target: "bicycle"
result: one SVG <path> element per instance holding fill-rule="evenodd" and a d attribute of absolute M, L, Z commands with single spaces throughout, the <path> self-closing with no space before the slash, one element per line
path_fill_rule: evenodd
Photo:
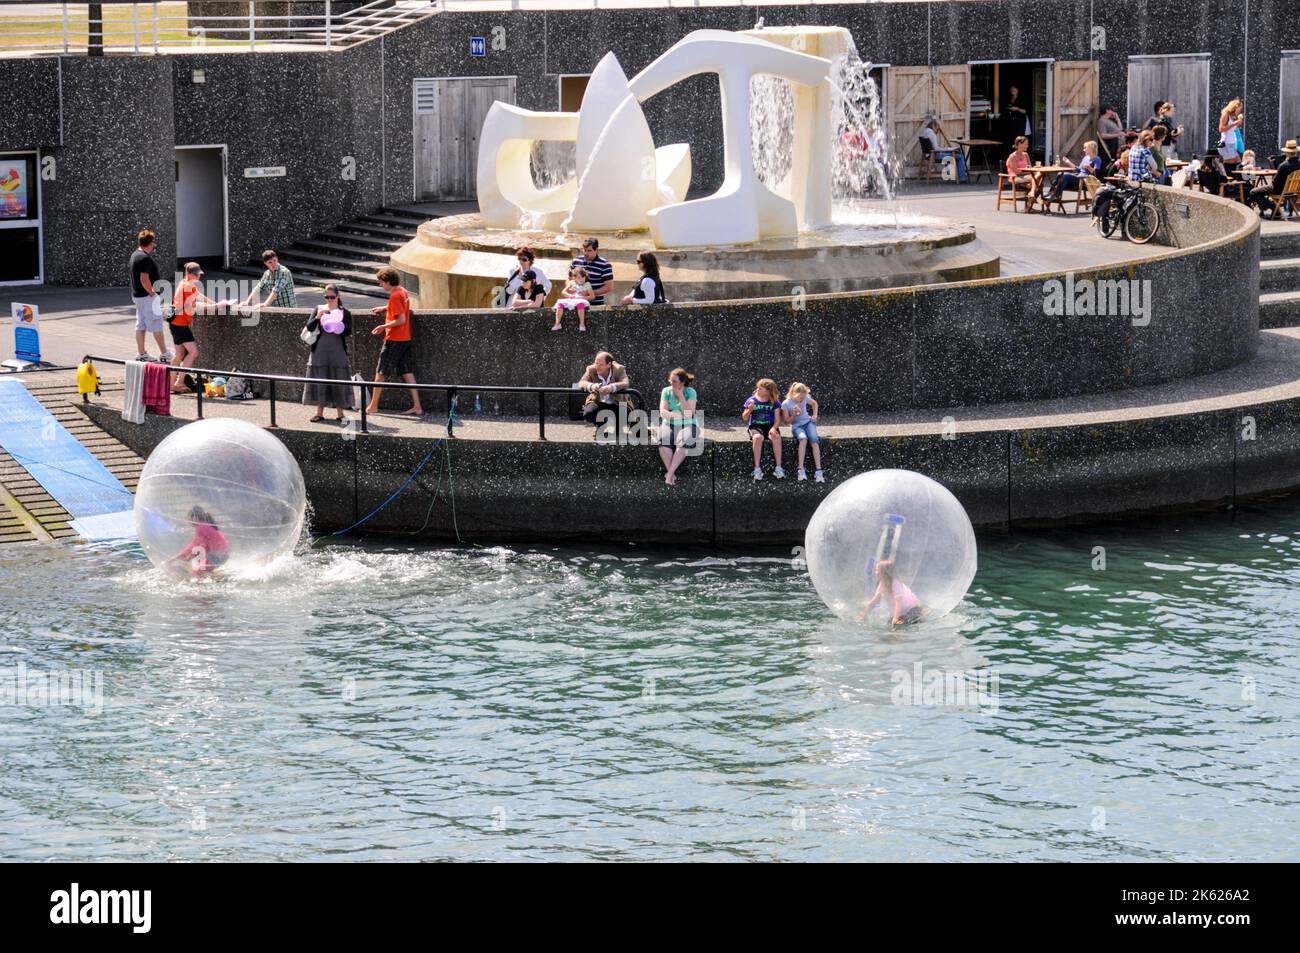
<path fill-rule="evenodd" d="M 1108 239 L 1122 224 L 1124 237 L 1135 244 L 1147 244 L 1159 230 L 1162 223 L 1162 213 L 1159 203 L 1149 196 L 1142 187 L 1144 183 L 1138 183 L 1121 183 L 1119 189 L 1121 194 L 1110 203 L 1100 223 L 1101 234 Z"/>

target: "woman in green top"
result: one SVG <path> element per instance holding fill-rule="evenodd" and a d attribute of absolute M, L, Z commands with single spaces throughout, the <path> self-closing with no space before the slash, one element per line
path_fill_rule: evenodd
<path fill-rule="evenodd" d="M 693 389 L 694 375 L 681 368 L 676 368 L 669 375 L 669 385 L 662 390 L 659 411 L 661 421 L 659 435 L 660 442 L 659 453 L 666 470 L 665 483 L 670 486 L 675 485 L 676 473 L 698 436 L 698 425 L 695 412 L 698 393 Z"/>

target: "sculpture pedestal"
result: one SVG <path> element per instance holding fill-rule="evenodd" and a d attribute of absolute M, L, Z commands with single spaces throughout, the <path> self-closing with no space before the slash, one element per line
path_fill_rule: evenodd
<path fill-rule="evenodd" d="M 992 277 L 999 275 L 999 256 L 980 242 L 971 226 L 932 220 L 897 226 L 890 224 L 857 223 L 834 226 L 786 238 L 770 239 L 739 246 L 656 248 L 647 232 L 602 234 L 600 252 L 613 265 L 615 289 L 611 304 L 629 292 L 640 274 L 634 260 L 643 249 L 656 253 L 668 297 L 679 302 L 801 296 Z M 486 227 L 477 213 L 436 219 L 421 225 L 415 238 L 393 255 L 392 264 L 401 271 L 418 277 L 420 309 L 467 309 L 492 307 L 494 295 L 515 265 L 514 248 L 528 244 L 537 256 L 536 264 L 553 282 L 551 305 L 566 281 L 570 262 L 580 254 L 580 237 L 539 230 L 511 230 Z"/>

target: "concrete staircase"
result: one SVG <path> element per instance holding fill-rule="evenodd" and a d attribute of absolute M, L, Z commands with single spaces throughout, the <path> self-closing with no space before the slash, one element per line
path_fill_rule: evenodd
<path fill-rule="evenodd" d="M 1261 235 L 1260 290 L 1260 327 L 1267 328 L 1300 326 L 1300 226 L 1292 230 Z"/>
<path fill-rule="evenodd" d="M 415 237 L 418 226 L 436 215 L 399 208 L 383 207 L 368 214 L 334 226 L 289 247 L 277 249 L 281 263 L 293 273 L 295 284 L 316 287 L 333 284 L 346 294 L 387 298 L 373 279 L 376 270 L 388 264 L 391 254 Z M 246 265 L 230 269 L 236 274 L 259 277 L 264 271 L 260 260 L 254 259 Z"/>
<path fill-rule="evenodd" d="M 0 543 L 44 541 L 77 540 L 79 534 L 70 526 L 71 515 L 10 455 L 0 449 Z M 144 461 L 133 451 L 101 429 L 77 409 L 75 372 L 34 372 L 22 375 L 22 382 L 53 416 L 128 488 L 134 492 Z M 104 396 L 124 390 L 121 381 L 100 381 Z M 99 403 L 104 398 L 91 397 Z"/>

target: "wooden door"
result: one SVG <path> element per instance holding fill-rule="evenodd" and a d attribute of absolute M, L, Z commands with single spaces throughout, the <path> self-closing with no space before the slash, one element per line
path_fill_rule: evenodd
<path fill-rule="evenodd" d="M 888 100 L 887 125 L 891 147 L 904 175 L 911 176 L 916 174 L 921 156 L 918 137 L 930 108 L 932 79 L 930 67 L 888 67 Z"/>
<path fill-rule="evenodd" d="M 514 103 L 515 77 L 490 77 L 466 79 L 415 79 L 413 141 L 417 200 L 460 201 L 476 199 L 476 175 L 478 144 L 483 122 L 492 103 L 498 100 Z"/>
<path fill-rule="evenodd" d="M 887 102 L 887 123 L 892 147 L 906 177 L 916 175 L 921 157 L 919 135 L 928 115 L 937 118 L 943 132 L 950 140 L 967 137 L 969 129 L 970 67 L 964 63 L 935 67 L 889 67 L 886 72 Z"/>
<path fill-rule="evenodd" d="M 1163 57 L 1131 57 L 1128 65 L 1127 104 L 1125 122 L 1127 127 L 1141 129 L 1151 115 L 1155 101 L 1159 99 L 1168 99 L 1166 88 L 1167 64 Z"/>
<path fill-rule="evenodd" d="M 1069 156 L 1076 161 L 1082 153 L 1082 142 L 1096 139 L 1096 124 L 1098 115 L 1099 78 L 1098 65 L 1095 61 L 1074 61 L 1053 63 L 1053 103 L 1049 108 L 1053 109 L 1053 141 L 1049 150 L 1053 159 L 1057 155 Z"/>
<path fill-rule="evenodd" d="M 1290 51 L 1283 54 L 1280 65 L 1280 112 L 1278 144 L 1279 149 L 1288 139 L 1300 139 L 1300 52 Z"/>
<path fill-rule="evenodd" d="M 967 138 L 969 134 L 970 69 L 967 64 L 937 66 L 934 71 L 931 110 L 939 120 L 942 131 L 949 142 L 961 138 Z"/>
<path fill-rule="evenodd" d="M 1180 158 L 1190 159 L 1195 155 L 1203 155 L 1210 144 L 1207 112 L 1208 107 L 1210 60 L 1207 56 L 1172 57 L 1169 61 L 1168 94 L 1165 98 L 1175 105 L 1175 126 L 1181 123 L 1185 128 L 1176 148 Z M 1214 142 L 1218 140 L 1217 109 L 1214 115 Z"/>

